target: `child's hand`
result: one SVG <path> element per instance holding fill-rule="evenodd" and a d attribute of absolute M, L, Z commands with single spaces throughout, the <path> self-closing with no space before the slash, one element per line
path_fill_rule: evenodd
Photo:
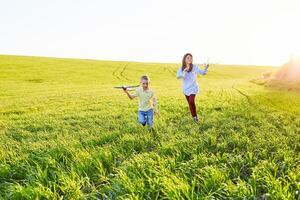
<path fill-rule="evenodd" d="M 159 111 L 155 111 L 157 112 L 154 112 L 157 117 L 161 116 L 160 115 Z"/>
<path fill-rule="evenodd" d="M 183 71 L 187 72 L 188 70 L 189 72 L 189 67 L 186 67 Z"/>
<path fill-rule="evenodd" d="M 203 66 L 201 67 L 208 68 L 209 67 L 209 63 L 205 63 L 200 65 Z"/>
<path fill-rule="evenodd" d="M 209 63 L 206 63 L 202 64 L 203 67 L 207 69 L 209 68 Z"/>

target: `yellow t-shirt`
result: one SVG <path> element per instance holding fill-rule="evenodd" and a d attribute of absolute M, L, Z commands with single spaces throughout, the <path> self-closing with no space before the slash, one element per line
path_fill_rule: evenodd
<path fill-rule="evenodd" d="M 139 87 L 141 88 L 137 88 L 135 94 L 133 94 L 137 97 L 139 97 L 139 110 L 142 111 L 147 111 L 151 109 L 153 109 L 153 98 L 155 98 L 155 96 L 154 92 L 150 89 L 146 90 L 146 91 L 142 89 L 144 88 Z"/>

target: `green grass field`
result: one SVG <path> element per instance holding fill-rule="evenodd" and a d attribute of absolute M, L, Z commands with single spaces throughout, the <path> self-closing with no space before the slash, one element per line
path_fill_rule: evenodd
<path fill-rule="evenodd" d="M 102 61 L 89 60 L 10 56 L 0 56 L 0 198 L 9 199 L 300 199 L 300 93 L 267 88 L 251 83 L 251 79 L 259 77 L 266 71 L 272 71 L 276 68 L 247 66 L 212 66 L 208 74 L 198 78 L 201 90 L 196 99 L 197 111 L 200 117 L 200 124 L 193 124 L 186 101 L 181 92 L 181 81 L 174 77 L 180 64 L 170 64 Z M 147 73 L 151 79 L 151 85 L 157 95 L 161 117 L 155 118 L 154 127 L 157 132 L 151 133 L 137 123 L 137 100 L 130 101 L 123 92 L 111 87 L 118 85 L 139 83 L 139 77 Z"/>

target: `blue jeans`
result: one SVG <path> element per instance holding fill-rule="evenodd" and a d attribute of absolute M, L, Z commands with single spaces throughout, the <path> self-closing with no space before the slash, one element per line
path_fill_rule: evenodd
<path fill-rule="evenodd" d="M 149 109 L 148 111 L 140 111 L 139 109 L 138 114 L 138 119 L 139 123 L 144 125 L 147 124 L 148 124 L 149 128 L 152 127 L 153 123 L 153 109 Z"/>

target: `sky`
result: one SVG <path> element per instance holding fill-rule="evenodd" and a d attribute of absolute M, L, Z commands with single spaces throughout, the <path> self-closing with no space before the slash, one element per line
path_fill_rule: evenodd
<path fill-rule="evenodd" d="M 300 56 L 300 0 L 180 0 L 66 0 L 0 0 L 0 54 L 25 55 L 97 59 L 102 60 L 118 60 L 156 62 L 181 62 L 183 54 L 189 52 L 193 54 L 194 62 L 202 63 L 208 60 L 214 63 L 230 64 L 263 65 L 279 66 L 285 62 L 292 56 Z"/>

